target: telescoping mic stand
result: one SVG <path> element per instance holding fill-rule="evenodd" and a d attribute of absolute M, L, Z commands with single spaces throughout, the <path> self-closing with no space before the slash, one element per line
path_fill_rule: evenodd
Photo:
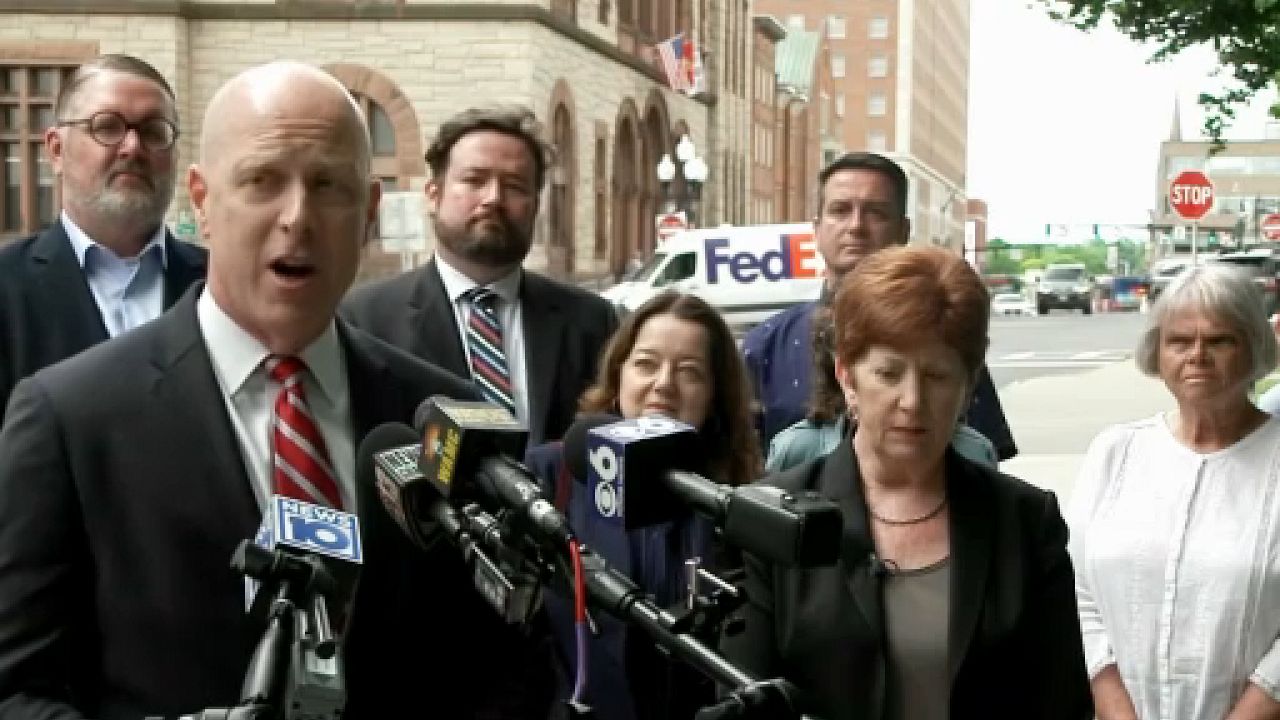
<path fill-rule="evenodd" d="M 261 583 L 251 614 L 258 617 L 265 612 L 266 627 L 250 661 L 242 688 L 241 701 L 233 707 L 207 709 L 195 716 L 197 720 L 338 720 L 346 701 L 342 671 L 325 598 L 336 586 L 334 579 L 317 558 L 261 548 L 246 539 L 237 548 L 231 560 L 232 568 Z"/>
<path fill-rule="evenodd" d="M 589 604 L 614 616 L 641 630 L 661 651 L 685 663 L 723 687 L 731 688 L 723 701 L 698 713 L 697 720 L 800 720 L 803 716 L 799 691 L 790 683 L 781 679 L 759 680 L 722 657 L 696 636 L 722 618 L 725 609 L 740 601 L 736 598 L 689 598 L 689 608 L 693 613 L 676 616 L 656 604 L 629 578 L 608 566 L 602 557 L 583 546 L 580 553 L 584 582 Z M 572 717 L 592 718 L 589 708 L 570 706 Z M 698 573 L 706 581 L 708 574 Z M 690 582 L 691 593 L 697 588 Z M 697 572 L 695 564 L 689 571 Z"/>

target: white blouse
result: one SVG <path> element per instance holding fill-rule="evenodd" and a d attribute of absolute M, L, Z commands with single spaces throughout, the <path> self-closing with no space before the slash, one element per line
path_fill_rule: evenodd
<path fill-rule="evenodd" d="M 1115 663 L 1141 720 L 1222 720 L 1251 681 L 1273 698 L 1280 701 L 1280 419 L 1273 418 L 1228 449 L 1206 454 L 1196 453 L 1175 439 L 1163 414 L 1152 418 L 1109 428 L 1094 439 L 1083 463 L 1069 512 L 1071 535 L 1069 550 L 1076 570 L 1078 603 L 1089 677 Z"/>

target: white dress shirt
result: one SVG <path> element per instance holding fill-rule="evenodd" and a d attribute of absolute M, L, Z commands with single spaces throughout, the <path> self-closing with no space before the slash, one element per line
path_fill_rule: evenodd
<path fill-rule="evenodd" d="M 525 343 L 521 305 L 519 297 L 521 270 L 517 267 L 513 272 L 486 286 L 500 297 L 495 310 L 502 325 L 504 349 L 511 380 L 517 420 L 528 426 L 529 420 Z M 478 284 L 449 265 L 438 253 L 435 259 L 445 291 L 453 306 L 457 330 L 470 369 L 471 357 L 466 335 L 466 330 L 472 305 L 462 296 Z"/>
<path fill-rule="evenodd" d="M 1222 720 L 1251 681 L 1280 701 L 1280 420 L 1273 418 L 1229 448 L 1211 453 L 1197 453 L 1176 440 L 1163 414 L 1149 419 L 1110 428 L 1094 439 L 1085 458 L 1072 500 L 1070 551 L 1076 571 L 1078 599 L 1086 661 L 1090 677 L 1114 662 L 1141 720 Z"/>
<path fill-rule="evenodd" d="M 261 343 L 246 332 L 220 308 L 206 288 L 197 302 L 197 317 L 219 387 L 222 393 L 259 506 L 265 508 L 274 488 L 273 473 L 272 422 L 275 404 L 281 385 L 270 378 L 262 362 L 271 354 Z M 325 441 L 340 491 L 344 510 L 355 515 L 354 446 L 347 367 L 335 326 L 331 321 L 325 332 L 298 355 L 308 366 L 301 379 L 307 405 Z"/>
<path fill-rule="evenodd" d="M 163 223 L 136 257 L 120 258 L 115 252 L 91 239 L 70 218 L 64 210 L 61 219 L 110 337 L 114 337 L 128 330 L 158 317 L 164 311 L 164 271 L 167 266 L 165 241 L 166 230 Z"/>

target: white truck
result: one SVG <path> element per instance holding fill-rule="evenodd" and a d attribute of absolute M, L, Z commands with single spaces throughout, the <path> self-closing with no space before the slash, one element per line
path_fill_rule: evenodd
<path fill-rule="evenodd" d="M 629 279 L 600 293 L 624 313 L 632 311 L 656 294 L 673 289 L 699 296 L 718 309 L 732 326 L 751 326 L 792 305 L 818 299 L 825 271 L 810 222 L 778 225 L 732 226 L 684 231 L 664 242 L 648 262 Z"/>

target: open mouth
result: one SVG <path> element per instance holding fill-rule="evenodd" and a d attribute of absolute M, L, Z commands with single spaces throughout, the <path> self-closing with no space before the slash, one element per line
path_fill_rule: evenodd
<path fill-rule="evenodd" d="M 270 267 L 272 272 L 284 279 L 293 280 L 304 280 L 315 274 L 315 267 L 307 262 L 282 259 L 271 262 Z"/>

